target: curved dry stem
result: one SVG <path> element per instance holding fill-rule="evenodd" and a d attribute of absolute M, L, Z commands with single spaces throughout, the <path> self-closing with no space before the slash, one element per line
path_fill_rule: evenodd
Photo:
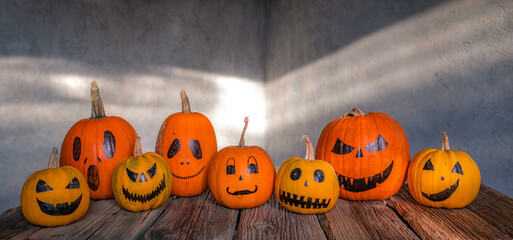
<path fill-rule="evenodd" d="M 58 150 L 55 146 L 52 150 L 52 153 L 49 162 L 48 168 L 55 168 L 59 167 L 58 154 Z"/>
<path fill-rule="evenodd" d="M 351 110 L 353 111 L 344 114 L 343 117 L 349 117 L 347 116 L 353 117 L 362 116 L 366 114 L 360 109 L 356 107 Z"/>
<path fill-rule="evenodd" d="M 182 102 L 182 113 L 190 113 L 191 111 L 190 107 L 190 103 L 186 93 L 185 90 L 182 89 L 180 93 L 181 98 Z"/>
<path fill-rule="evenodd" d="M 141 140 L 141 139 L 138 135 L 136 138 L 134 150 L 134 157 L 138 157 L 142 155 L 143 155 Z"/>
<path fill-rule="evenodd" d="M 94 80 L 91 84 L 91 100 L 92 104 L 91 113 L 91 118 L 89 119 L 99 119 L 104 118 L 106 117 L 104 108 L 99 89 L 97 84 Z"/>
<path fill-rule="evenodd" d="M 303 138 L 306 142 L 306 150 L 305 159 L 308 160 L 315 160 L 314 151 L 313 145 L 307 135 L 304 135 Z"/>
<path fill-rule="evenodd" d="M 446 151 L 450 150 L 449 141 L 449 139 L 447 134 L 444 130 L 442 133 L 443 138 L 442 139 L 441 148 Z"/>
<path fill-rule="evenodd" d="M 238 147 L 245 147 L 245 138 L 244 140 L 245 135 L 249 120 L 248 116 L 246 116 L 244 120 L 245 123 L 241 136 Z"/>

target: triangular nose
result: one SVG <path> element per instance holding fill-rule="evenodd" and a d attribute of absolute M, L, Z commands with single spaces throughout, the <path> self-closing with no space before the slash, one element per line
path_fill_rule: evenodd
<path fill-rule="evenodd" d="M 242 181 L 243 180 L 241 175 L 240 174 L 239 180 Z"/>
<path fill-rule="evenodd" d="M 308 185 L 307 180 L 305 180 L 305 187 L 309 186 Z"/>
<path fill-rule="evenodd" d="M 356 158 L 363 157 L 363 155 L 361 149 L 362 148 L 359 148 L 357 154 L 356 153 Z"/>
<path fill-rule="evenodd" d="M 141 173 L 140 181 L 138 182 L 146 182 L 147 180 L 144 174 L 145 173 Z"/>

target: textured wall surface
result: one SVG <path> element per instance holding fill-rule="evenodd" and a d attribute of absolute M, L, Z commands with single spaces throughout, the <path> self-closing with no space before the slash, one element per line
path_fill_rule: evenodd
<path fill-rule="evenodd" d="M 482 182 L 513 197 L 513 183 L 511 179 L 513 147 L 513 1 L 490 1 L 468 0 L 439 2 L 433 1 L 273 1 L 270 6 L 270 17 L 266 24 L 269 28 L 266 40 L 267 59 L 266 64 L 267 73 L 268 119 L 267 150 L 278 165 L 292 156 L 303 156 L 305 148 L 301 136 L 307 133 L 315 144 L 325 125 L 356 106 L 367 112 L 384 112 L 390 115 L 402 125 L 409 139 L 412 156 L 420 150 L 428 147 L 439 148 L 443 129 L 449 134 L 452 149 L 464 151 L 470 154 L 480 167 Z"/>

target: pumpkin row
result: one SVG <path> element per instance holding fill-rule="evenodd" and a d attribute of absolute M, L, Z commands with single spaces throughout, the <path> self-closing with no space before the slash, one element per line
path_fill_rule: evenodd
<path fill-rule="evenodd" d="M 200 113 L 192 112 L 185 90 L 181 92 L 182 110 L 167 117 L 161 126 L 156 142 L 155 153 L 150 152 L 143 154 L 139 138 L 131 124 L 118 116 L 106 116 L 97 83 L 93 82 L 91 87 L 92 110 L 90 119 L 83 119 L 74 124 L 65 136 L 61 149 L 60 160 L 61 167 L 57 167 L 57 148 L 53 152 L 48 169 L 39 171 L 31 175 L 24 184 L 21 197 L 21 205 L 25 218 L 34 225 L 55 226 L 64 225 L 82 218 L 87 210 L 90 198 L 99 200 L 115 197 L 120 206 L 131 211 L 140 211 L 161 206 L 170 195 L 186 197 L 199 195 L 209 187 L 213 196 L 221 205 L 232 208 L 250 208 L 262 205 L 268 200 L 274 191 L 281 205 L 291 211 L 304 214 L 329 212 L 339 197 L 352 200 L 379 200 L 389 198 L 398 192 L 407 177 L 410 192 L 416 201 L 426 206 L 452 208 L 464 207 L 474 200 L 480 188 L 480 172 L 474 161 L 464 152 L 450 150 L 447 135 L 443 133 L 442 150 L 425 149 L 416 154 L 411 162 L 408 141 L 403 129 L 395 120 L 385 113 L 365 113 L 357 108 L 328 124 L 321 133 L 315 150 L 308 137 L 304 137 L 307 144 L 305 158 L 294 157 L 284 162 L 276 175 L 275 167 L 265 150 L 257 146 L 245 146 L 244 137 L 248 124 L 247 117 L 238 146 L 225 147 L 218 152 L 214 129 L 207 117 Z"/>

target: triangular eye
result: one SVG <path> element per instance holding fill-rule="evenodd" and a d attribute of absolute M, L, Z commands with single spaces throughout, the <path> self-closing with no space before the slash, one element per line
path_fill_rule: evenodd
<path fill-rule="evenodd" d="M 139 173 L 135 173 L 131 171 L 127 168 L 126 170 L 127 174 L 131 181 L 136 182 L 138 174 Z"/>
<path fill-rule="evenodd" d="M 66 189 L 73 189 L 80 188 L 80 184 L 77 178 L 75 178 L 77 177 L 73 178 L 71 183 L 69 183 L 66 187 Z"/>
<path fill-rule="evenodd" d="M 372 152 L 377 152 L 383 150 L 388 144 L 380 134 L 377 139 L 375 141 L 364 147 L 367 151 Z"/>
<path fill-rule="evenodd" d="M 462 175 L 464 175 L 462 169 L 461 165 L 460 165 L 458 161 L 454 167 L 453 166 L 452 172 L 455 173 Z"/>
<path fill-rule="evenodd" d="M 426 163 L 423 168 L 423 170 L 434 170 L 434 166 L 432 164 L 430 158 Z"/>
<path fill-rule="evenodd" d="M 341 155 L 343 154 L 347 154 L 351 152 L 354 148 L 354 147 L 348 145 L 343 142 L 338 138 L 332 150 L 333 153 Z"/>
<path fill-rule="evenodd" d="M 147 172 L 151 179 L 152 178 L 153 178 L 156 173 L 156 163 L 154 163 L 154 164 Z"/>
<path fill-rule="evenodd" d="M 112 132 L 110 131 L 105 131 L 104 134 L 104 141 L 103 145 L 104 149 L 104 155 L 109 159 L 113 157 L 115 153 L 115 147 L 116 145 L 115 138 Z"/>
<path fill-rule="evenodd" d="M 167 157 L 170 158 L 174 157 L 177 154 L 180 149 L 181 145 L 180 141 L 178 139 L 174 139 L 168 150 L 168 152 Z"/>
<path fill-rule="evenodd" d="M 36 186 L 36 191 L 37 193 L 42 192 L 53 190 L 53 188 L 51 188 L 51 187 L 47 185 L 45 181 L 39 180 Z"/>
<path fill-rule="evenodd" d="M 200 143 L 198 140 L 191 140 L 189 143 L 189 145 L 191 152 L 196 159 L 201 159 L 202 157 L 202 153 Z"/>

